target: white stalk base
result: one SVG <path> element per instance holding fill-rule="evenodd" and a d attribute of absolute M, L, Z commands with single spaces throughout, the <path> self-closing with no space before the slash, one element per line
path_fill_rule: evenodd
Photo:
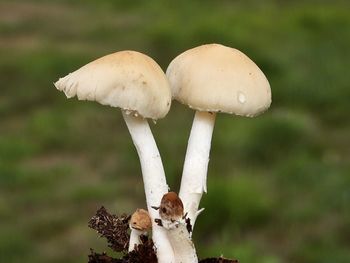
<path fill-rule="evenodd" d="M 166 220 L 162 220 L 163 227 L 167 230 L 169 240 L 173 248 L 175 256 L 175 263 L 198 263 L 198 258 L 196 252 L 195 247 L 191 239 L 189 232 L 187 231 L 186 224 L 185 220 L 181 219 L 181 221 L 177 221 L 173 222 Z"/>
<path fill-rule="evenodd" d="M 198 210 L 199 205 L 203 192 L 207 192 L 207 174 L 208 166 L 212 135 L 215 122 L 216 113 L 201 112 L 197 111 L 195 115 L 188 143 L 184 165 L 179 196 L 184 205 L 184 211 L 190 219 L 191 225 L 194 226 L 197 217 L 202 210 Z"/>
<path fill-rule="evenodd" d="M 128 250 L 129 252 L 134 250 L 137 245 L 141 244 L 140 237 L 140 236 L 145 233 L 143 232 L 142 231 L 131 228 L 130 240 L 129 241 L 129 246 Z"/>
<path fill-rule="evenodd" d="M 147 205 L 147 208 L 152 221 L 152 235 L 156 250 L 158 261 L 160 263 L 171 263 L 175 262 L 173 250 L 167 237 L 166 231 L 155 223 L 154 219 L 158 217 L 158 211 L 152 208 L 152 206 L 159 206 L 161 200 L 164 194 L 168 192 L 168 186 L 166 182 L 164 170 L 159 152 L 147 120 L 127 114 L 123 110 L 123 116 L 128 128 L 140 159 Z"/>

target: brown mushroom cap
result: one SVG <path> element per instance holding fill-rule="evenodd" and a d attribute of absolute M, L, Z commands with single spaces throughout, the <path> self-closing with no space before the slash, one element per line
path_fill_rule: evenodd
<path fill-rule="evenodd" d="M 130 227 L 137 230 L 144 231 L 151 229 L 152 225 L 151 219 L 149 215 L 148 211 L 147 211 L 143 209 L 137 209 L 133 214 L 131 217 L 130 222 Z"/>
<path fill-rule="evenodd" d="M 183 204 L 181 200 L 175 192 L 169 192 L 165 194 L 164 194 L 161 200 L 161 203 L 159 208 L 159 212 L 161 219 L 170 220 L 178 220 L 183 217 L 184 213 L 184 208 Z"/>
<path fill-rule="evenodd" d="M 266 110 L 271 105 L 271 92 L 269 83 L 264 74 L 255 63 L 244 54 L 238 50 L 218 44 L 207 44 L 186 51 L 175 58 L 170 64 L 166 73 L 170 83 L 173 98 L 184 104 L 188 105 L 189 107 L 200 111 L 217 112 L 222 112 L 245 116 L 254 116 Z"/>
<path fill-rule="evenodd" d="M 171 94 L 168 81 L 164 73 L 157 63 L 151 58 L 141 53 L 134 51 L 120 51 L 100 58 L 84 66 L 63 78 L 60 78 L 55 84 L 56 88 L 64 92 L 68 98 L 77 96 L 79 100 L 85 100 L 96 101 L 104 105 L 116 107 L 133 112 L 145 118 L 158 119 L 163 117 L 169 112 L 171 101 Z"/>

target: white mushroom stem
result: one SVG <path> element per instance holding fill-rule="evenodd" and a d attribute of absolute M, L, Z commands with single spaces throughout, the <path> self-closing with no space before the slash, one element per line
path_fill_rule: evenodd
<path fill-rule="evenodd" d="M 186 223 L 184 219 L 181 219 L 181 221 L 172 222 L 168 220 L 162 220 L 163 227 L 168 231 L 168 237 L 171 244 L 173 248 L 175 256 L 175 263 L 198 263 L 198 258 L 196 252 L 195 247 L 191 239 L 191 237 L 186 227 Z"/>
<path fill-rule="evenodd" d="M 135 229 L 131 228 L 130 238 L 129 242 L 129 246 L 128 250 L 129 252 L 134 250 L 137 245 L 141 244 L 140 237 L 141 235 L 145 233 L 145 232 Z"/>
<path fill-rule="evenodd" d="M 168 192 L 168 186 L 166 182 L 164 170 L 159 152 L 147 120 L 140 117 L 136 117 L 126 113 L 123 110 L 123 116 L 128 128 L 140 159 L 147 205 L 148 210 L 152 221 L 152 234 L 154 243 L 156 247 L 158 262 L 161 263 L 171 263 L 175 262 L 174 257 L 173 250 L 169 242 L 165 229 L 157 225 L 153 220 L 158 217 L 158 212 L 151 206 L 158 206 L 163 195 Z"/>
<path fill-rule="evenodd" d="M 215 122 L 216 113 L 203 112 L 197 111 L 195 115 L 188 143 L 184 165 L 179 196 L 183 203 L 185 212 L 190 220 L 192 227 L 194 226 L 197 217 L 202 210 L 198 210 L 199 205 L 203 192 L 207 192 L 207 174 L 208 166 L 212 135 Z"/>

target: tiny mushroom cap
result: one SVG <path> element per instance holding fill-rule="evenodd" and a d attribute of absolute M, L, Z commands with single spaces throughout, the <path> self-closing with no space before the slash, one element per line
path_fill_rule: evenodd
<path fill-rule="evenodd" d="M 269 82 L 263 73 L 255 63 L 243 53 L 236 49 L 217 44 L 207 44 L 186 51 L 175 58 L 170 64 L 166 73 L 169 79 L 171 86 L 173 98 L 184 104 L 199 111 L 218 112 L 222 112 L 244 116 L 253 117 L 263 112 L 268 109 L 271 103 L 271 92 Z"/>
<path fill-rule="evenodd" d="M 175 192 L 169 192 L 164 195 L 161 200 L 161 203 L 159 208 L 159 212 L 161 219 L 166 220 L 179 220 L 183 217 L 184 213 L 184 208 L 183 204 L 181 200 Z"/>
<path fill-rule="evenodd" d="M 152 222 L 149 214 L 148 211 L 147 211 L 143 209 L 137 209 L 132 215 L 130 221 L 130 228 L 135 229 L 135 230 L 146 231 L 150 230 L 152 226 Z"/>
<path fill-rule="evenodd" d="M 167 235 L 173 248 L 176 260 L 175 262 L 194 263 L 198 262 L 195 247 L 191 239 L 191 235 L 190 234 L 192 227 L 184 215 L 184 207 L 182 201 L 179 197 L 176 192 L 168 192 L 162 197 L 161 202 L 159 209 L 159 214 L 162 220 L 162 225 L 167 231 Z"/>
<path fill-rule="evenodd" d="M 84 66 L 72 73 L 58 80 L 55 84 L 56 88 L 64 92 L 68 98 L 77 96 L 79 100 L 85 100 L 96 101 L 102 104 L 120 108 L 135 115 L 139 115 L 145 118 L 156 119 L 162 118 L 169 112 L 171 101 L 171 94 L 168 81 L 164 73 L 157 63 L 151 58 L 141 53 L 134 51 L 120 51 L 100 58 Z"/>

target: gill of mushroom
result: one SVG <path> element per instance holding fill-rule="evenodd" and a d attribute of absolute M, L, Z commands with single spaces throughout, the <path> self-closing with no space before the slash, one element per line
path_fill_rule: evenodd
<path fill-rule="evenodd" d="M 162 197 L 168 190 L 161 158 L 155 141 L 146 118 L 155 120 L 164 117 L 170 109 L 171 95 L 168 82 L 164 73 L 157 63 L 151 58 L 141 53 L 134 51 L 121 51 L 100 58 L 84 66 L 72 73 L 58 80 L 55 84 L 57 89 L 64 92 L 68 98 L 77 96 L 79 100 L 85 100 L 96 101 L 104 105 L 121 108 L 124 118 L 140 159 L 147 205 L 147 207 L 153 222 L 157 214 L 151 207 L 158 204 Z M 158 261 L 160 263 L 166 263 L 175 262 L 172 248 L 168 240 L 164 229 L 153 223 L 152 237 L 156 248 Z"/>
<path fill-rule="evenodd" d="M 184 204 L 185 211 L 190 219 L 193 227 L 198 215 L 203 209 L 198 209 L 202 194 L 207 191 L 207 175 L 212 135 L 215 122 L 216 113 L 221 112 L 237 115 L 252 117 L 264 112 L 271 105 L 271 92 L 269 83 L 265 76 L 255 63 L 244 54 L 236 49 L 217 44 L 207 44 L 186 51 L 176 57 L 167 68 L 166 74 L 169 80 L 174 99 L 196 111 L 188 142 L 182 177 L 179 195 Z"/>
<path fill-rule="evenodd" d="M 196 252 L 196 250 L 191 238 L 191 227 L 184 212 L 183 204 L 181 200 L 175 192 L 169 192 L 162 197 L 160 205 L 157 209 L 159 209 L 159 215 L 161 220 L 157 221 L 167 232 L 168 237 L 174 251 L 175 259 L 175 263 L 198 263 L 198 258 Z"/>

